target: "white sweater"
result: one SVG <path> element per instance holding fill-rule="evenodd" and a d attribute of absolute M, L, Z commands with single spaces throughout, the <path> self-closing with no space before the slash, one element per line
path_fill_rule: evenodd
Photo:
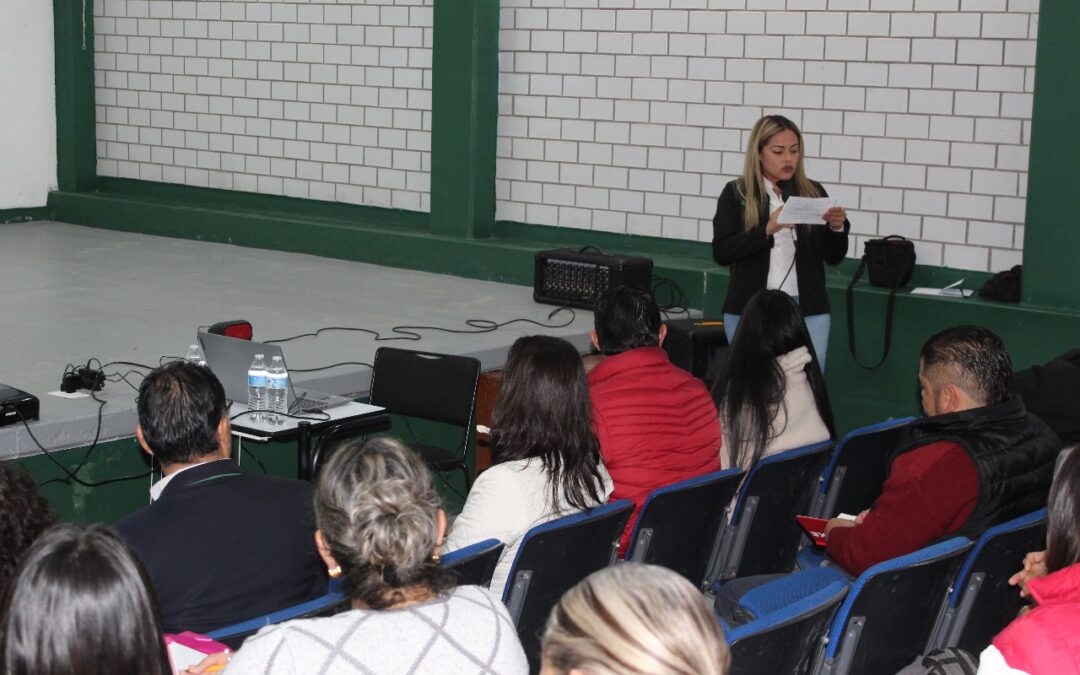
<path fill-rule="evenodd" d="M 528 664 L 515 628 L 503 603 L 486 590 L 476 586 L 461 586 L 429 601 L 398 609 L 376 610 L 356 609 L 329 617 L 294 620 L 264 628 L 246 641 L 227 666 L 226 675 L 258 674 L 285 675 L 341 675 L 359 673 L 395 675 L 399 673 L 494 673 L 517 675 L 528 673 Z"/>
<path fill-rule="evenodd" d="M 831 436 L 828 429 L 817 410 L 816 403 L 805 370 L 812 358 L 807 347 L 800 347 L 776 358 L 785 375 L 785 393 L 783 401 L 776 411 L 767 445 L 763 453 L 762 458 L 785 451 L 828 440 Z M 724 448 L 730 448 L 728 434 L 729 426 L 725 420 L 721 420 Z M 742 466 L 746 471 L 752 467 Z"/>
<path fill-rule="evenodd" d="M 552 508 L 547 472 L 538 458 L 524 459 L 496 464 L 479 475 L 474 483 L 461 513 L 454 522 L 442 548 L 443 554 L 489 538 L 497 539 L 506 545 L 494 573 L 490 588 L 493 593 L 502 595 L 510 569 L 518 551 L 521 538 L 532 527 L 575 512 L 563 499 Z M 613 490 L 612 482 L 602 463 L 599 468 L 603 481 L 600 504 L 606 502 Z"/>

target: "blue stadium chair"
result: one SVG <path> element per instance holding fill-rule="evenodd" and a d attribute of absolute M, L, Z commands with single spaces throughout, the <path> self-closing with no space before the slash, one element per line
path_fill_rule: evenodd
<path fill-rule="evenodd" d="M 873 566 L 858 577 L 837 613 L 827 636 L 827 643 L 818 651 L 813 672 L 817 675 L 835 675 L 895 673 L 923 653 L 935 623 L 937 612 L 949 589 L 950 583 L 973 542 L 963 537 L 957 537 Z"/>
<path fill-rule="evenodd" d="M 749 606 L 775 604 L 777 608 L 762 613 L 759 606 L 754 620 L 733 629 L 725 628 L 725 634 L 732 656 L 731 675 L 800 675 L 807 672 L 819 645 L 849 587 L 849 583 L 841 580 L 831 581 L 804 597 L 792 601 L 786 597 L 792 589 L 792 582 L 800 575 L 818 575 L 818 570 L 803 573 L 798 573 L 753 590 L 744 597 L 744 603 Z"/>
<path fill-rule="evenodd" d="M 441 565 L 455 571 L 460 585 L 476 585 L 489 588 L 493 574 L 505 547 L 501 541 L 492 538 L 463 547 L 455 551 L 447 553 L 441 557 Z"/>
<path fill-rule="evenodd" d="M 904 417 L 856 429 L 845 435 L 837 444 L 831 458 L 822 475 L 819 488 L 809 514 L 821 518 L 831 518 L 841 513 L 855 515 L 872 505 L 881 492 L 889 469 L 888 462 L 893 452 L 899 445 L 907 431 L 908 424 L 916 418 Z"/>
<path fill-rule="evenodd" d="M 540 664 L 540 634 L 550 611 L 562 594 L 590 574 L 613 563 L 616 558 L 618 542 L 633 508 L 632 501 L 623 499 L 580 513 L 557 519 L 530 529 L 524 536 L 510 572 L 503 599 L 516 626 L 532 672 L 538 672 Z"/>
<path fill-rule="evenodd" d="M 1040 510 L 995 526 L 987 530 L 976 542 L 960 570 L 947 600 L 943 605 L 928 650 L 950 647 L 956 647 L 976 655 L 990 643 L 992 638 L 1014 619 L 1025 603 L 1019 594 L 1019 589 L 1008 585 L 1008 578 L 1022 567 L 1022 560 L 1027 552 L 1046 549 L 1046 509 Z"/>
<path fill-rule="evenodd" d="M 247 638 L 256 633 L 263 627 L 295 619 L 329 616 L 351 609 L 351 600 L 341 591 L 339 582 L 331 580 L 327 594 L 315 599 L 210 632 L 208 636 L 225 644 L 235 651 Z"/>
<path fill-rule="evenodd" d="M 740 490 L 730 524 L 724 528 L 720 554 L 709 573 L 710 585 L 742 576 L 791 572 L 803 533 L 794 516 L 807 514 L 822 469 L 833 446 L 832 440 L 772 455 L 757 463 L 750 471 Z"/>
<path fill-rule="evenodd" d="M 628 561 L 660 565 L 676 571 L 697 586 L 702 587 L 710 563 L 719 551 L 720 537 L 728 506 L 739 487 L 743 474 L 742 469 L 732 468 L 682 481 L 653 491 L 645 501 L 631 535 L 627 556 Z"/>

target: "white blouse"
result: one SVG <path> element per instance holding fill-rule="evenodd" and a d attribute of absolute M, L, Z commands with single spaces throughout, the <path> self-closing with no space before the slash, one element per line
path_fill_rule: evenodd
<path fill-rule="evenodd" d="M 796 237 L 794 228 L 783 227 L 773 235 L 773 246 L 770 252 L 769 269 L 766 288 L 782 290 L 792 297 L 797 297 L 799 293 L 797 275 L 795 268 L 795 247 Z M 767 193 L 769 197 L 769 214 L 784 205 L 784 201 L 776 192 L 772 183 L 768 178 L 764 179 Z"/>

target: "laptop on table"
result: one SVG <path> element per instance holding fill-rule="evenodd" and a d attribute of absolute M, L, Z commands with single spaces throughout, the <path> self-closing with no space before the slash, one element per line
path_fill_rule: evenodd
<path fill-rule="evenodd" d="M 288 366 L 280 346 L 223 336 L 200 331 L 197 336 L 206 358 L 207 365 L 221 381 L 227 398 L 233 401 L 234 411 L 238 413 L 245 411 L 248 398 L 247 373 L 257 354 L 263 354 L 268 367 L 274 356 L 281 356 L 287 370 Z M 320 411 L 350 403 L 352 399 L 342 396 L 295 387 L 291 375 L 289 381 L 289 414 Z"/>

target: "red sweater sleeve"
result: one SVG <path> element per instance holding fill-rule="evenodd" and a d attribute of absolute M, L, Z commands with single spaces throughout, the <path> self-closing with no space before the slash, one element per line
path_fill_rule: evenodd
<path fill-rule="evenodd" d="M 880 496 L 861 525 L 848 528 L 836 528 L 830 534 L 826 550 L 831 557 L 854 576 L 880 562 L 918 550 L 933 541 L 960 529 L 973 512 L 978 497 L 979 481 L 974 464 L 961 446 L 951 442 L 936 442 L 906 453 L 896 459 Z"/>

